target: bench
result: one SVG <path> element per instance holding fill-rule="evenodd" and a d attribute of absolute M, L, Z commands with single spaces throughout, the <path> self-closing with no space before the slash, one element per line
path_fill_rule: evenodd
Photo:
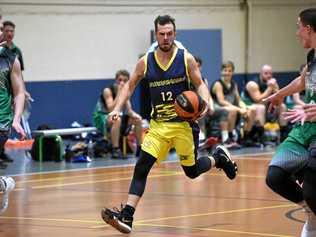
<path fill-rule="evenodd" d="M 43 160 L 43 138 L 46 137 L 55 137 L 55 138 L 59 145 L 60 153 L 61 154 L 63 154 L 63 142 L 61 136 L 70 135 L 72 135 L 84 133 L 89 133 L 97 131 L 98 130 L 94 127 L 83 127 L 79 128 L 70 128 L 58 129 L 40 130 L 36 130 L 32 131 L 33 138 L 34 136 L 38 137 L 39 141 L 38 157 L 40 162 Z"/>

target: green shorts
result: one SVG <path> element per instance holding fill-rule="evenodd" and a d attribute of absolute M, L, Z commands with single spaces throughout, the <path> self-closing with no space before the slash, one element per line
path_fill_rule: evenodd
<path fill-rule="evenodd" d="M 107 134 L 107 125 L 108 113 L 100 112 L 101 111 L 97 111 L 93 113 L 93 124 L 105 137 Z"/>
<path fill-rule="evenodd" d="M 270 163 L 270 166 L 275 166 L 279 167 L 292 174 L 297 172 L 306 166 L 310 155 L 308 149 L 311 143 L 316 142 L 316 123 L 307 122 L 303 125 L 296 125 L 291 131 L 288 136 L 284 141 L 278 148 Z"/>

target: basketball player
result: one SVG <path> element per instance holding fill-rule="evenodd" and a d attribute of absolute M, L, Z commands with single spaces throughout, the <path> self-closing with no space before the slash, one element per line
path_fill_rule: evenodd
<path fill-rule="evenodd" d="M 163 16 L 158 16 L 155 20 L 155 34 L 158 44 L 158 48 L 152 52 L 146 54 L 138 62 L 130 80 L 123 86 L 118 102 L 110 115 L 113 119 L 117 119 L 123 105 L 133 92 L 138 82 L 143 79 L 148 81 L 152 107 L 152 111 L 149 131 L 146 135 L 143 142 L 140 157 L 136 164 L 133 177 L 131 183 L 127 203 L 121 211 L 104 208 L 101 213 L 104 221 L 111 225 L 122 233 L 130 233 L 132 228 L 133 216 L 138 203 L 142 196 L 144 191 L 148 174 L 155 162 L 159 163 L 165 159 L 169 151 L 173 146 L 180 158 L 180 162 L 186 176 L 193 179 L 214 167 L 223 169 L 229 179 L 234 179 L 237 172 L 237 165 L 231 160 L 229 152 L 223 146 L 218 146 L 215 150 L 212 156 L 201 157 L 197 159 L 198 140 L 199 128 L 196 122 L 187 122 L 180 119 L 175 112 L 174 107 L 174 99 L 182 92 L 188 90 L 189 83 L 193 83 L 198 93 L 206 103 L 209 101 L 209 95 L 207 87 L 202 81 L 200 72 L 192 55 L 186 51 L 177 47 L 174 43 L 176 32 L 175 20 L 167 14 Z M 204 114 L 208 111 L 205 109 Z"/>
<path fill-rule="evenodd" d="M 307 237 L 316 236 L 316 167 L 316 122 L 308 122 L 296 124 L 284 142 L 280 145 L 272 159 L 269 166 L 266 179 L 267 185 L 275 192 L 287 199 L 302 206 L 306 209 L 308 216 L 307 220 L 303 227 L 301 237 Z M 301 91 L 305 89 L 305 103 L 310 104 L 315 104 L 316 100 L 316 60 L 315 56 L 316 42 L 316 8 L 310 8 L 302 11 L 299 15 L 297 25 L 298 25 L 297 34 L 304 48 L 310 50 L 307 56 L 307 64 L 301 76 L 292 81 L 289 85 L 285 87 L 266 99 L 271 102 L 270 109 L 275 106 L 280 105 L 283 101 L 284 97 Z M 291 111 L 285 115 L 291 120 Z M 297 178 L 302 182 L 302 186 L 297 184 Z"/>
<path fill-rule="evenodd" d="M 4 145 L 8 138 L 12 126 L 21 137 L 21 139 L 24 139 L 26 135 L 20 123 L 25 101 L 25 89 L 24 82 L 22 78 L 21 70 L 19 61 L 16 55 L 11 52 L 7 47 L 1 47 L 6 42 L 2 42 L 0 46 L 0 113 L 0 150 L 4 149 Z M 0 210 L 0 214 L 5 211 L 8 205 L 8 196 L 9 192 L 13 190 L 15 185 L 13 178 L 4 176 L 0 176 L 0 193 L 3 193 L 2 206 Z"/>

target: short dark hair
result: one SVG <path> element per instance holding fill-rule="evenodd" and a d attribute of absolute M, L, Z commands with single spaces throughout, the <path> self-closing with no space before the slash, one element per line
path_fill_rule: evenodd
<path fill-rule="evenodd" d="M 3 24 L 3 28 L 7 26 L 11 26 L 12 27 L 15 29 L 15 24 L 11 21 L 4 21 Z"/>
<path fill-rule="evenodd" d="M 118 70 L 115 75 L 115 79 L 117 79 L 120 75 L 128 77 L 129 80 L 130 74 L 127 70 L 123 69 L 120 70 Z"/>
<path fill-rule="evenodd" d="M 164 16 L 159 15 L 155 20 L 154 22 L 155 26 L 155 32 L 157 32 L 158 24 L 161 25 L 165 25 L 171 23 L 172 23 L 174 27 L 174 31 L 176 31 L 175 19 L 168 15 L 162 15 Z"/>
<path fill-rule="evenodd" d="M 194 56 L 195 61 L 201 66 L 202 66 L 202 59 L 200 57 L 196 56 Z"/>
<path fill-rule="evenodd" d="M 232 67 L 233 71 L 235 71 L 235 67 L 233 62 L 228 60 L 228 61 L 222 63 L 221 70 L 222 70 L 228 67 Z"/>
<path fill-rule="evenodd" d="M 314 31 L 315 33 L 316 31 L 316 8 L 309 8 L 300 12 L 299 16 L 301 21 L 303 25 L 310 25 Z"/>

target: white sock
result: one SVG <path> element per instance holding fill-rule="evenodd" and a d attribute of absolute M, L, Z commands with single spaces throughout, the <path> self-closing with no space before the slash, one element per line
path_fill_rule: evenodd
<path fill-rule="evenodd" d="M 221 131 L 222 142 L 225 142 L 229 137 L 228 131 L 226 130 L 222 130 L 224 131 Z"/>

